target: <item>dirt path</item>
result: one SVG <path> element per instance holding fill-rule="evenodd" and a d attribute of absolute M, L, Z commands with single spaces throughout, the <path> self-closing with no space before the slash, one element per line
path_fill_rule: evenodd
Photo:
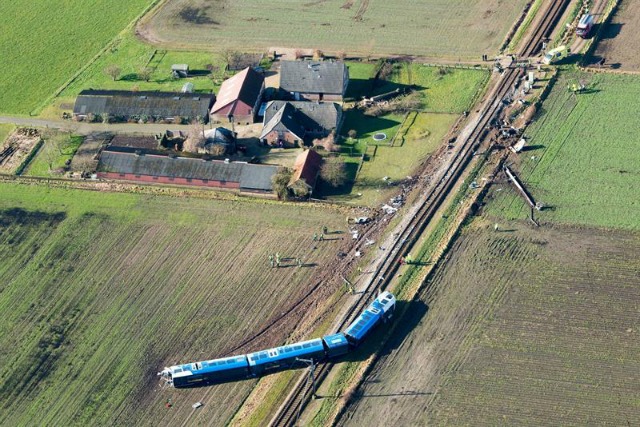
<path fill-rule="evenodd" d="M 593 5 L 589 12 L 589 13 L 595 17 L 596 21 L 596 25 L 602 24 L 601 23 L 604 18 L 603 15 L 606 7 L 610 0 L 594 0 Z M 590 40 L 591 39 L 584 39 L 574 35 L 574 39 L 570 49 L 571 53 L 579 53 L 583 51 L 586 47 Z"/>

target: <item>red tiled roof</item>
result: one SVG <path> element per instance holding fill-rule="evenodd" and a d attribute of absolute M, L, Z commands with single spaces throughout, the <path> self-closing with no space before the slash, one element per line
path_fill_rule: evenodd
<path fill-rule="evenodd" d="M 261 89 L 264 81 L 264 77 L 249 66 L 237 74 L 223 82 L 217 97 L 216 101 L 211 110 L 212 114 L 230 104 L 239 100 L 250 106 L 255 105 L 257 98 L 260 94 Z"/>
<path fill-rule="evenodd" d="M 301 153 L 296 159 L 294 166 L 294 171 L 290 183 L 292 184 L 303 178 L 307 184 L 313 189 L 315 185 L 322 161 L 322 157 L 314 150 L 309 149 Z"/>

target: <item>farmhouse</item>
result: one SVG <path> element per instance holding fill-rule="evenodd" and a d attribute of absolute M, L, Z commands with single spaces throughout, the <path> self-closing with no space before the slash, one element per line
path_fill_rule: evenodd
<path fill-rule="evenodd" d="M 238 123 L 244 123 L 248 124 L 254 122 L 261 102 L 265 86 L 263 75 L 255 71 L 249 66 L 242 71 L 224 82 L 221 87 L 216 101 L 211 110 L 211 120 L 215 122 L 222 122 L 226 121 Z"/>
<path fill-rule="evenodd" d="M 272 196 L 272 186 L 271 179 L 277 170 L 277 166 L 271 165 L 258 165 L 241 162 L 234 162 L 198 159 L 149 154 L 140 154 L 112 151 L 107 149 L 101 154 L 98 170 L 98 178 L 181 185 L 188 185 L 236 190 L 242 193 L 252 193 Z"/>
<path fill-rule="evenodd" d="M 286 147 L 300 146 L 310 142 L 311 138 L 325 138 L 333 129 L 337 133 L 342 122 L 342 107 L 337 103 L 286 101 L 272 101 L 267 105 L 264 116 L 263 127 L 260 138 L 265 143 L 273 146 Z"/>
<path fill-rule="evenodd" d="M 301 153 L 296 159 L 293 170 L 293 174 L 287 187 L 296 193 L 303 186 L 309 196 L 312 194 L 316 184 L 322 162 L 322 157 L 315 150 L 309 149 Z"/>
<path fill-rule="evenodd" d="M 76 99 L 73 115 L 77 120 L 99 120 L 107 117 L 112 121 L 145 120 L 184 123 L 196 120 L 207 120 L 208 112 L 215 99 L 214 94 L 191 94 L 167 92 L 142 92 L 107 90 L 83 90 Z"/>
<path fill-rule="evenodd" d="M 327 61 L 316 62 L 306 61 L 283 61 L 281 64 L 280 75 L 280 89 L 289 94 L 296 100 L 342 101 L 345 94 L 349 81 L 349 74 L 348 69 L 343 62 Z"/>

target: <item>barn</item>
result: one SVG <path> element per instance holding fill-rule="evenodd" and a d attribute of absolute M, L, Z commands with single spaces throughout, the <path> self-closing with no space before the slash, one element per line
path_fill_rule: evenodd
<path fill-rule="evenodd" d="M 313 138 L 323 138 L 333 131 L 338 132 L 342 123 L 342 109 L 339 104 L 331 102 L 277 101 L 272 101 L 267 105 L 264 116 L 263 127 L 260 138 L 262 142 L 273 146 L 284 147 L 294 147 L 309 144 Z"/>
<path fill-rule="evenodd" d="M 181 123 L 187 123 L 195 120 L 206 121 L 208 117 L 208 112 L 215 99 L 214 94 L 200 94 L 165 92 L 155 92 L 107 90 L 84 90 L 78 96 L 74 105 L 73 116 L 78 120 L 103 120 L 106 116 L 111 121 L 145 120 Z"/>
<path fill-rule="evenodd" d="M 280 72 L 280 90 L 289 94 L 297 101 L 302 100 L 331 101 L 335 101 L 339 102 L 343 101 L 349 81 L 349 74 L 347 66 L 343 62 L 331 61 L 323 61 L 319 62 L 311 61 L 282 61 Z"/>
<path fill-rule="evenodd" d="M 173 157 L 161 155 L 113 151 L 106 149 L 101 155 L 97 174 L 99 178 L 140 182 L 195 186 L 234 190 L 240 192 L 274 197 L 271 180 L 278 167 L 274 165 L 259 165 L 242 162 L 233 162 L 180 157 Z"/>
<path fill-rule="evenodd" d="M 288 185 L 288 188 L 295 192 L 297 188 L 306 187 L 306 191 L 310 196 L 313 192 L 316 185 L 323 159 L 315 150 L 310 149 L 302 152 L 296 159 L 293 170 L 293 173 Z"/>
<path fill-rule="evenodd" d="M 211 120 L 214 122 L 229 122 L 249 124 L 254 122 L 256 118 L 265 88 L 264 77 L 263 75 L 255 71 L 251 67 L 247 67 L 242 71 L 223 82 L 219 92 L 215 103 L 211 109 Z"/>

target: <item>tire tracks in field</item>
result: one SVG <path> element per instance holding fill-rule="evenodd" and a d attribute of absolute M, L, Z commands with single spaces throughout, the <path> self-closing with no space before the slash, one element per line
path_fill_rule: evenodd
<path fill-rule="evenodd" d="M 369 6 L 370 0 L 361 0 L 360 5 L 353 19 L 358 22 L 364 21 L 363 20 L 364 15 L 368 9 Z"/>

